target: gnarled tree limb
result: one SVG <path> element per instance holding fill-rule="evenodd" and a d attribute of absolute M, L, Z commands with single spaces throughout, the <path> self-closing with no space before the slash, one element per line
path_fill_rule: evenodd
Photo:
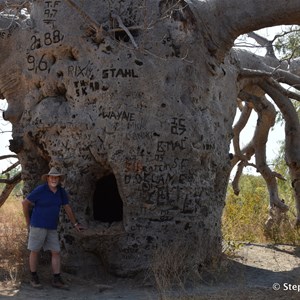
<path fill-rule="evenodd" d="M 288 165 L 291 177 L 291 181 L 294 183 L 293 186 L 297 210 L 297 225 L 300 225 L 300 155 L 299 151 L 300 147 L 300 125 L 298 116 L 291 101 L 287 97 L 281 93 L 280 89 L 278 89 L 276 84 L 274 84 L 273 80 L 269 80 L 268 82 L 264 81 L 260 83 L 260 87 L 269 95 L 270 95 L 280 109 L 282 113 L 285 120 L 285 136 L 286 134 L 285 143 L 285 157 L 287 165 Z"/>
<path fill-rule="evenodd" d="M 0 183 L 4 183 L 5 185 L 5 186 L 0 196 L 0 207 L 3 205 L 16 185 L 21 181 L 21 173 L 19 173 L 14 176 L 15 177 L 5 179 L 1 178 L 0 179 Z"/>

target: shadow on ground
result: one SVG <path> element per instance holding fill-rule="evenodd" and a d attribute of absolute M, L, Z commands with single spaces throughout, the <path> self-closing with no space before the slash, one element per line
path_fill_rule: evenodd
<path fill-rule="evenodd" d="M 186 284 L 184 288 L 179 288 L 168 291 L 158 291 L 155 285 L 143 280 L 124 279 L 111 277 L 99 278 L 83 278 L 65 273 L 64 277 L 70 286 L 70 290 L 66 291 L 52 288 L 49 266 L 44 267 L 41 277 L 43 289 L 37 290 L 32 288 L 27 280 L 18 285 L 14 285 L 10 282 L 0 282 L 0 299 L 20 300 L 24 299 L 55 300 L 59 299 L 74 300 L 111 300 L 116 299 L 131 300 L 174 299 L 187 300 L 222 299 L 226 300 L 255 299 L 300 299 L 300 251 L 297 247 L 282 245 L 275 246 L 248 244 L 245 245 L 231 257 L 227 257 L 223 260 L 222 265 L 216 272 L 203 272 L 200 277 Z"/>

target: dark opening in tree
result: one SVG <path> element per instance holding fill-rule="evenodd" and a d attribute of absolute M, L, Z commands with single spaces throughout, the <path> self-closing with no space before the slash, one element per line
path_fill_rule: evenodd
<path fill-rule="evenodd" d="M 95 220 L 103 222 L 108 222 L 110 223 L 116 221 L 121 221 L 123 217 L 123 205 L 121 197 L 120 197 L 115 177 L 112 173 L 102 178 L 97 182 L 96 187 L 93 198 L 93 215 Z"/>

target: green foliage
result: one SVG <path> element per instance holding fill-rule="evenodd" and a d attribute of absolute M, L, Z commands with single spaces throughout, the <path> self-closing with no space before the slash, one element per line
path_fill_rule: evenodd
<path fill-rule="evenodd" d="M 226 240 L 230 240 L 256 242 L 261 242 L 263 239 L 264 223 L 268 217 L 268 192 L 263 179 L 260 176 L 246 175 L 241 178 L 241 191 L 239 195 L 235 195 L 231 186 L 228 187 L 225 209 L 223 215 L 223 235 Z"/>
<path fill-rule="evenodd" d="M 286 203 L 290 208 L 289 212 L 285 215 L 281 223 L 275 224 L 271 233 L 266 236 L 265 229 L 265 223 L 269 216 L 269 196 L 265 182 L 261 176 L 245 175 L 241 178 L 240 187 L 241 191 L 239 195 L 234 195 L 232 187 L 228 187 L 226 202 L 223 214 L 222 222 L 223 236 L 225 241 L 235 245 L 238 241 L 248 242 L 263 243 L 267 242 L 291 244 L 296 245 L 300 245 L 300 233 L 294 228 L 295 216 L 295 206 L 292 189 L 289 181 L 278 181 L 279 189 L 279 193 Z"/>
<path fill-rule="evenodd" d="M 15 168 L 14 168 L 7 173 L 9 174 L 1 174 L 0 172 L 0 177 L 1 179 L 5 179 L 14 177 L 17 173 L 21 172 L 21 167 L 19 166 Z M 12 196 L 20 196 L 22 195 L 23 183 L 22 181 L 15 186 L 12 192 Z M 5 186 L 5 184 L 4 183 L 0 183 L 0 193 L 2 192 Z"/>
<path fill-rule="evenodd" d="M 300 27 L 298 26 L 291 26 L 287 31 L 280 34 L 275 43 L 275 48 L 276 50 L 279 54 L 281 58 L 285 59 L 289 59 L 293 58 L 298 57 L 300 56 Z"/>

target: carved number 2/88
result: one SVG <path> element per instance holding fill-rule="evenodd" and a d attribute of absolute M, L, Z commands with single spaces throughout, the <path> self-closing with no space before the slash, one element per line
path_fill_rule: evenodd
<path fill-rule="evenodd" d="M 54 30 L 52 34 L 48 32 L 49 33 L 45 33 L 44 38 L 44 42 L 46 46 L 47 44 L 47 46 L 52 44 L 53 43 L 57 43 L 61 41 L 62 39 L 63 41 L 63 35 L 61 35 L 59 30 Z"/>
<path fill-rule="evenodd" d="M 45 46 L 49 46 L 53 43 L 58 43 L 63 40 L 63 36 L 64 37 L 60 32 L 59 30 L 56 30 L 52 32 L 53 33 L 47 32 L 45 33 L 43 38 L 42 40 L 38 37 L 35 35 L 34 35 L 31 37 L 32 43 L 30 47 L 31 50 L 34 50 L 40 48 L 44 45 Z"/>

